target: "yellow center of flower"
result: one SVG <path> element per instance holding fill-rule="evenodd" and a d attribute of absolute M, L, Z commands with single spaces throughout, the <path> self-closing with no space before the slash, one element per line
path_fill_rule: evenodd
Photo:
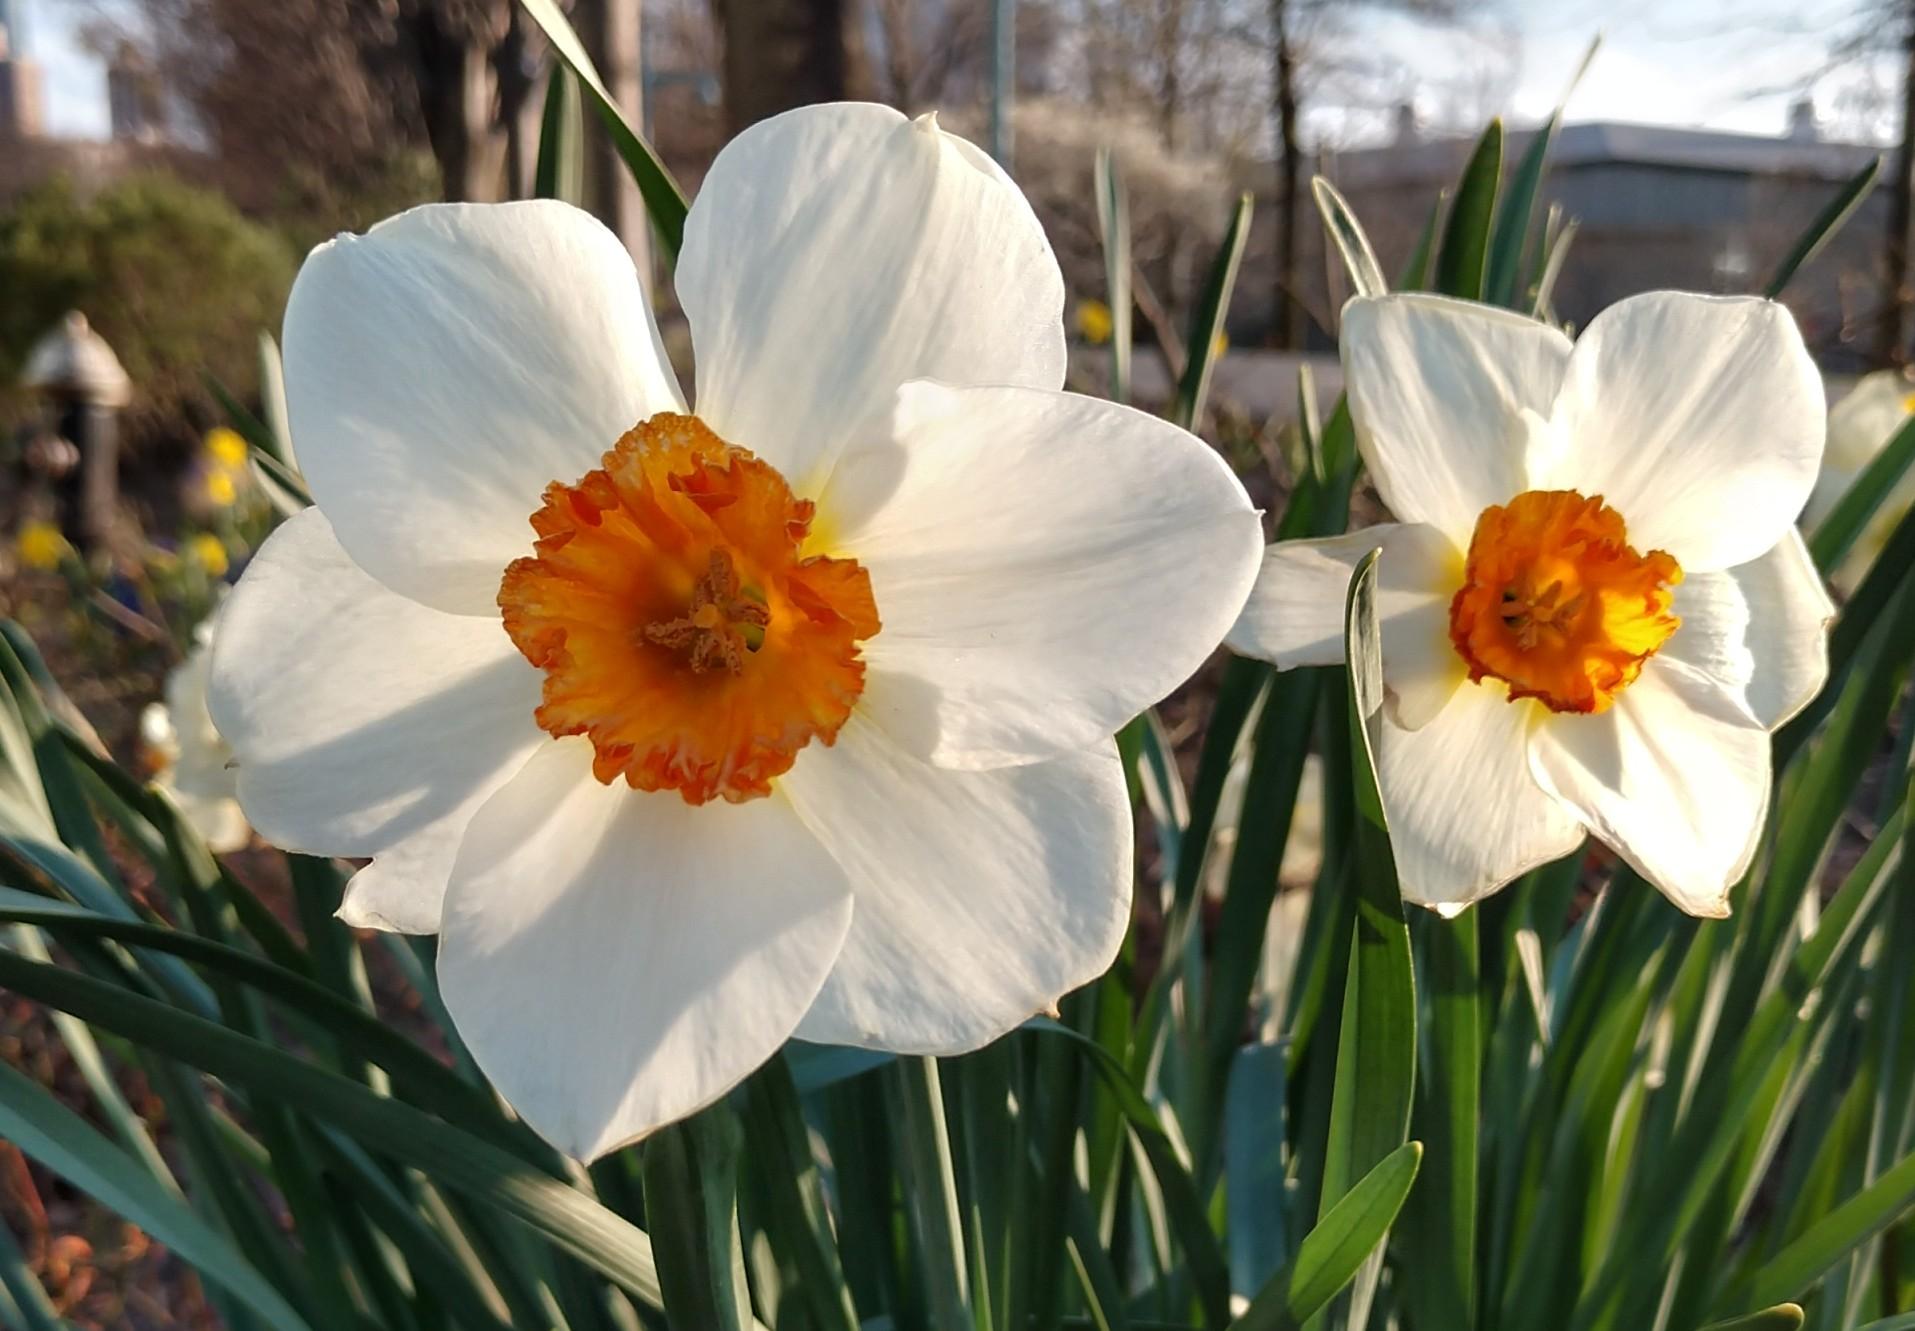
<path fill-rule="evenodd" d="M 1451 602 L 1450 637 L 1475 682 L 1491 676 L 1507 683 L 1510 699 L 1535 698 L 1557 712 L 1597 713 L 1606 709 L 1682 622 L 1670 612 L 1673 586 L 1683 579 L 1677 560 L 1661 550 L 1640 554 L 1627 543 L 1624 519 L 1601 500 L 1572 491 L 1527 491 L 1480 514 L 1468 550 L 1464 583 Z"/>
<path fill-rule="evenodd" d="M 831 744 L 865 685 L 858 644 L 880 630 L 867 572 L 854 560 L 802 555 L 815 506 L 796 498 L 775 468 L 720 438 L 693 416 L 661 413 L 633 428 L 579 482 L 550 484 L 533 518 L 535 555 L 514 561 L 505 571 L 498 598 L 507 632 L 526 658 L 546 673 L 536 722 L 553 736 L 587 735 L 595 747 L 594 774 L 607 785 L 621 776 L 636 790 L 675 790 L 694 806 L 718 797 L 737 802 L 764 795 L 812 738 Z"/>

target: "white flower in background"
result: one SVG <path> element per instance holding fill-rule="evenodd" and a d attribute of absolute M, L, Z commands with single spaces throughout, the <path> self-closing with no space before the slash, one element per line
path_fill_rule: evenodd
<path fill-rule="evenodd" d="M 1801 518 L 1810 532 L 1830 514 L 1842 496 L 1915 412 L 1915 388 L 1900 371 L 1882 370 L 1862 377 L 1829 412 L 1826 450 L 1816 484 Z M 1831 574 L 1831 581 L 1845 592 L 1852 592 L 1882 550 L 1897 524 L 1915 503 L 1915 470 L 1911 470 L 1886 496 L 1840 566 Z"/>
<path fill-rule="evenodd" d="M 212 620 L 201 623 L 194 645 L 183 662 L 170 673 L 164 686 L 164 700 L 148 704 L 140 716 L 141 756 L 152 781 L 169 796 L 215 854 L 238 850 L 250 841 L 251 830 L 236 797 L 236 776 L 229 766 L 232 754 L 214 725 L 208 709 L 207 690 Z"/>
<path fill-rule="evenodd" d="M 1813 484 L 1824 441 L 1821 383 L 1786 309 L 1768 301 L 1658 293 L 1627 299 L 1596 317 L 1575 344 L 1547 324 L 1483 306 L 1413 294 L 1352 301 L 1344 313 L 1342 353 L 1363 460 L 1398 524 L 1273 546 L 1231 645 L 1287 668 L 1343 660 L 1345 591 L 1355 564 L 1377 548 L 1385 707 L 1377 774 L 1405 897 L 1451 914 L 1528 870 L 1568 853 L 1591 831 L 1689 913 L 1718 917 L 1752 857 L 1770 793 L 1769 732 L 1811 700 L 1826 678 L 1826 630 L 1833 611 L 1793 522 Z"/>
<path fill-rule="evenodd" d="M 1128 922 L 1132 832 L 1113 730 L 1183 680 L 1221 639 L 1256 576 L 1259 518 L 1221 459 L 1193 436 L 1137 412 L 1059 391 L 1065 372 L 1062 276 L 1039 225 L 1016 187 L 974 146 L 879 106 L 843 105 L 800 110 L 754 126 L 720 153 L 690 214 L 676 280 L 697 356 L 697 415 L 688 414 L 627 254 L 595 220 L 559 203 L 423 207 L 313 252 L 290 297 L 283 345 L 291 428 L 315 503 L 270 538 L 230 598 L 215 649 L 213 713 L 239 756 L 240 798 L 264 836 L 296 849 L 373 858 L 350 884 L 341 917 L 355 924 L 440 934 L 439 979 L 462 1035 L 502 1093 L 535 1128 L 572 1155 L 589 1159 L 717 1099 L 790 1037 L 942 1055 L 980 1046 L 1106 969 Z"/>

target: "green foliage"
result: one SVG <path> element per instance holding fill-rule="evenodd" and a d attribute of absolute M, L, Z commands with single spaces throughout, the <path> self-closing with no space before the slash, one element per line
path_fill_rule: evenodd
<path fill-rule="evenodd" d="M 243 217 L 223 197 L 166 176 L 150 175 L 126 180 L 90 195 L 59 179 L 21 195 L 0 216 L 0 395 L 0 410 L 22 411 L 24 399 L 15 385 L 31 345 L 72 309 L 80 309 L 116 352 L 136 387 L 128 418 L 131 427 L 195 436 L 207 417 L 203 375 L 210 374 L 247 396 L 256 386 L 256 329 L 277 326 L 296 263 L 292 251 L 275 233 Z"/>

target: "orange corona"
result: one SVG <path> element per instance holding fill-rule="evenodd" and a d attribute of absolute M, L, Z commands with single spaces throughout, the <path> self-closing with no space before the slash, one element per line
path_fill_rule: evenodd
<path fill-rule="evenodd" d="M 627 432 L 593 470 L 574 484 L 552 483 L 532 520 L 535 554 L 506 568 L 498 597 L 506 630 L 525 657 L 546 674 L 536 723 L 555 736 L 586 735 L 594 746 L 594 774 L 607 785 L 621 777 L 640 791 L 675 790 L 691 804 L 762 797 L 811 739 L 831 744 L 865 685 L 859 644 L 880 630 L 867 572 L 854 560 L 802 554 L 814 511 L 772 466 L 720 438 L 694 416 L 661 413 Z"/>
<path fill-rule="evenodd" d="M 1681 620 L 1670 612 L 1673 587 L 1683 575 L 1675 559 L 1661 550 L 1640 554 L 1628 544 L 1623 518 L 1601 500 L 1572 491 L 1528 491 L 1479 515 L 1467 556 L 1465 582 L 1450 604 L 1450 637 L 1476 682 L 1490 676 L 1507 683 L 1510 699 L 1535 698 L 1557 712 L 1603 712 L 1679 626 Z"/>

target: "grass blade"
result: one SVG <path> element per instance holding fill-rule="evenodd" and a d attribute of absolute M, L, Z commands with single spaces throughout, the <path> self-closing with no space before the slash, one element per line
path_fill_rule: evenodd
<path fill-rule="evenodd" d="M 1801 267 L 1812 260 L 1860 206 L 1872 190 L 1883 165 L 1883 159 L 1877 155 L 1859 172 L 1848 180 L 1804 231 L 1778 265 L 1762 293 L 1771 300 L 1779 297 Z"/>
<path fill-rule="evenodd" d="M 270 1325 L 292 1331 L 310 1331 L 310 1326 L 279 1293 L 222 1238 L 140 1165 L 21 1073 L 0 1062 L 0 1137 L 153 1235 L 206 1276 L 267 1319 Z"/>
<path fill-rule="evenodd" d="M 1232 1331 L 1297 1331 L 1343 1290 L 1378 1249 L 1402 1207 L 1417 1176 L 1423 1150 L 1418 1142 L 1406 1142 L 1377 1164 L 1328 1211 L 1301 1244 L 1295 1260 L 1262 1290 L 1232 1327 Z"/>
<path fill-rule="evenodd" d="M 582 110 L 576 77 L 563 67 L 554 67 L 549 76 L 541 117 L 540 135 L 533 182 L 534 197 L 559 200 L 582 206 L 584 192 L 584 162 Z"/>
<path fill-rule="evenodd" d="M 1817 567 L 1827 573 L 1840 565 L 1877 511 L 1915 461 L 1915 416 L 1911 416 L 1876 454 L 1816 528 L 1808 543 Z"/>
<path fill-rule="evenodd" d="M 1437 254 L 1434 289 L 1440 293 L 1472 300 L 1483 299 L 1485 270 L 1501 169 L 1503 134 L 1501 120 L 1492 120 L 1477 144 L 1459 182 Z"/>
<path fill-rule="evenodd" d="M 1726 1300 L 1731 1303 L 1762 1304 L 1807 1292 L 1820 1277 L 1854 1250 L 1898 1221 L 1915 1203 L 1915 1154 L 1909 1154 L 1880 1176 L 1874 1183 L 1833 1210 L 1763 1266 L 1746 1288 Z"/>
<path fill-rule="evenodd" d="M 1373 247 L 1346 200 L 1325 177 L 1317 176 L 1312 179 L 1312 191 L 1327 232 L 1340 254 L 1356 295 L 1370 297 L 1386 294 L 1388 289 Z"/>
<path fill-rule="evenodd" d="M 644 1143 L 642 1157 L 647 1217 L 653 1238 L 667 1317 L 672 1325 L 706 1331 L 742 1331 L 749 1321 L 750 1297 L 745 1285 L 742 1249 L 737 1222 L 737 1174 L 740 1140 L 738 1124 L 723 1103 L 661 1130 Z"/>
<path fill-rule="evenodd" d="M 1184 428 L 1195 430 L 1201 420 L 1229 304 L 1251 226 L 1253 196 L 1247 192 L 1240 196 L 1232 221 L 1210 267 L 1208 278 L 1193 316 L 1184 372 L 1169 417 Z"/>
<path fill-rule="evenodd" d="M 525 11 L 543 31 L 561 61 L 573 72 L 584 95 L 590 100 L 635 181 L 664 248 L 668 261 L 675 262 L 681 246 L 688 204 L 684 194 L 652 147 L 634 130 L 605 87 L 585 47 L 555 0 L 518 0 Z"/>
<path fill-rule="evenodd" d="M 1108 307 L 1111 315 L 1111 400 L 1124 404 L 1130 401 L 1133 301 L 1131 286 L 1132 258 L 1128 204 L 1122 177 L 1110 147 L 1099 148 L 1095 161 L 1095 188 L 1100 236 L 1105 264 Z"/>

